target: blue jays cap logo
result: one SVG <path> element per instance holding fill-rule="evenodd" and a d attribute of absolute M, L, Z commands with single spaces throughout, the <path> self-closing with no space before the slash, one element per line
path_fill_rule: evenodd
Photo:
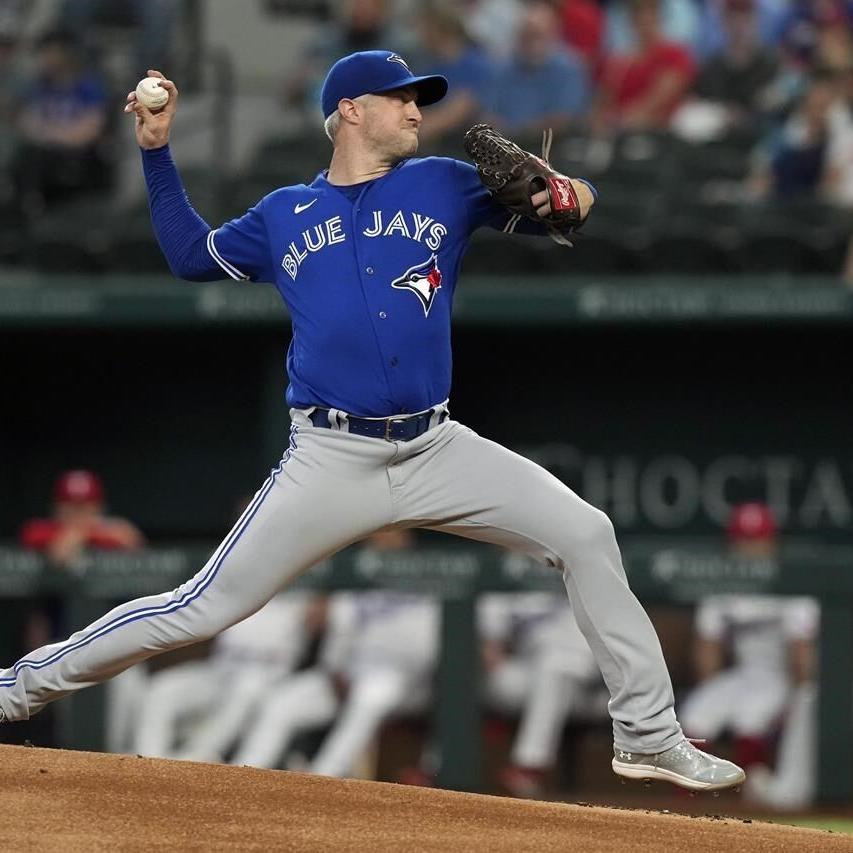
<path fill-rule="evenodd" d="M 398 54 L 394 53 L 388 56 L 386 61 L 391 62 L 396 62 L 403 66 L 411 75 L 411 71 L 406 61 Z"/>
<path fill-rule="evenodd" d="M 425 316 L 427 316 L 435 298 L 436 293 L 441 287 L 442 276 L 437 261 L 437 256 L 434 252 L 428 260 L 412 267 L 392 282 L 392 288 L 409 290 L 417 296 L 423 307 Z"/>

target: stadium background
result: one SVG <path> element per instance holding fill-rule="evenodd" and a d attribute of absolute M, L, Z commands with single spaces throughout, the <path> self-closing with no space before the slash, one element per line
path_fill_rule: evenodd
<path fill-rule="evenodd" d="M 853 62 L 850 11 L 845 3 L 755 2 L 773 72 L 731 125 L 697 88 L 718 47 L 709 34 L 736 3 L 685 0 L 661 3 L 664 34 L 685 53 L 682 107 L 643 116 L 601 107 L 609 63 L 630 49 L 632 30 L 623 3 L 605 3 L 556 3 L 551 51 L 575 51 L 557 72 L 575 75 L 564 88 L 585 87 L 566 110 L 553 154 L 555 166 L 591 179 L 602 193 L 593 218 L 574 250 L 487 234 L 478 235 L 465 262 L 455 329 L 454 415 L 483 433 L 538 460 L 613 517 L 627 554 L 655 543 L 687 553 L 721 552 L 728 510 L 737 502 L 759 500 L 771 505 L 793 554 L 785 574 L 847 573 L 853 511 L 853 463 L 845 359 L 853 306 L 848 258 L 853 137 L 849 129 Z M 107 484 L 110 507 L 142 528 L 152 549 L 209 547 L 227 530 L 239 499 L 254 489 L 280 454 L 287 423 L 281 394 L 288 323 L 273 294 L 240 284 L 192 286 L 171 280 L 151 235 L 134 141 L 119 106 L 146 67 L 161 67 L 183 90 L 173 147 L 192 201 L 211 224 L 236 215 L 275 186 L 312 177 L 329 156 L 313 103 L 317 69 L 351 45 L 399 48 L 419 71 L 444 63 L 414 22 L 422 3 L 176 2 L 145 3 L 150 18 L 141 21 L 135 6 L 74 2 L 1 3 L 2 146 L 0 335 L 0 454 L 0 533 L 4 579 L 3 660 L 21 643 L 23 600 L 41 584 L 76 583 L 84 573 L 36 565 L 24 585 L 17 536 L 25 520 L 48 513 L 55 476 L 71 467 L 95 470 Z M 43 140 L 23 118 L 39 94 L 33 79 L 45 51 L 60 45 L 91 85 L 83 105 L 99 117 L 85 153 Z M 603 774 L 582 769 L 606 761 L 606 724 L 576 735 L 554 794 L 616 796 Z M 502 59 L 484 57 L 469 82 L 476 107 L 454 128 L 428 142 L 425 150 L 458 154 L 463 126 L 501 110 L 512 130 L 515 105 L 500 104 Z M 653 606 L 679 692 L 692 686 L 687 645 L 695 588 L 679 603 Z M 469 32 L 489 35 L 488 50 L 510 54 L 515 37 L 510 21 L 524 3 L 450 3 Z M 98 692 L 61 704 L 37 733 L 44 743 L 80 746 L 79 709 L 96 707 Z M 391 731 L 385 751 L 411 750 L 424 731 Z M 818 111 L 823 132 L 803 143 L 803 103 Z M 61 632 L 85 599 L 75 587 L 55 629 Z M 836 601 L 836 629 L 850 631 L 849 593 Z M 520 141 L 536 146 L 536 118 L 517 126 Z M 836 780 L 835 809 L 851 781 Z M 348 13 L 362 21 L 362 29 L 343 25 Z M 440 6 L 439 28 L 455 18 Z M 45 122 L 65 120 L 46 109 Z M 822 666 L 835 665 L 824 648 Z"/>

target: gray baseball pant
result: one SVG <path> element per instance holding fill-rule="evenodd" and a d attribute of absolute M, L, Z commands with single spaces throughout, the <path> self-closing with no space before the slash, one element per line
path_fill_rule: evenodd
<path fill-rule="evenodd" d="M 673 710 L 673 692 L 660 645 L 650 620 L 628 586 L 611 521 L 543 468 L 449 419 L 409 442 L 391 442 L 313 426 L 304 411 L 293 409 L 290 447 L 239 520 L 200 572 L 173 591 L 121 605 L 65 641 L 40 648 L 0 674 L 0 707 L 9 721 L 26 719 L 51 701 L 104 680 L 153 655 L 211 637 L 260 609 L 274 594 L 313 565 L 378 530 L 391 526 L 428 528 L 520 550 L 561 572 L 576 618 L 608 686 L 616 747 L 643 753 L 664 751 L 683 738 Z"/>

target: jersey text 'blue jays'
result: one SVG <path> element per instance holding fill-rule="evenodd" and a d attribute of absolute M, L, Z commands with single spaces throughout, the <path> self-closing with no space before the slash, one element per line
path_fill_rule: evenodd
<path fill-rule="evenodd" d="M 471 164 L 440 157 L 404 159 L 382 176 L 356 185 L 332 185 L 323 171 L 310 185 L 294 185 L 272 191 L 242 216 L 214 230 L 190 207 L 169 150 L 166 146 L 142 152 L 156 236 L 175 275 L 192 280 L 232 279 L 274 284 L 291 314 L 293 336 L 287 355 L 287 403 L 294 408 L 320 407 L 341 410 L 360 417 L 387 417 L 424 411 L 449 399 L 452 369 L 451 310 L 463 255 L 473 231 L 481 226 L 540 235 L 547 234 L 544 224 L 513 215 L 495 202 Z"/>
<path fill-rule="evenodd" d="M 452 364 L 450 316 L 461 260 L 472 231 L 481 225 L 506 226 L 510 214 L 495 204 L 472 166 L 452 159 L 434 157 L 404 160 L 384 176 L 355 186 L 333 186 L 322 173 L 312 184 L 287 187 L 272 192 L 246 214 L 211 233 L 207 244 L 214 259 L 234 278 L 274 283 L 292 315 L 293 335 L 287 359 L 289 405 L 300 408 L 317 405 L 371 418 L 422 411 L 449 398 Z"/>

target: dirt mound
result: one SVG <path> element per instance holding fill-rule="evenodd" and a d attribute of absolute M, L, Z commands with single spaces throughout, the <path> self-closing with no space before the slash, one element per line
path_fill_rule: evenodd
<path fill-rule="evenodd" d="M 734 818 L 715 819 L 507 799 L 368 782 L 329 779 L 300 774 L 109 755 L 18 747 L 0 747 L 0 851 L 75 851 L 158 850 L 183 851 L 239 850 L 336 851 L 435 851 L 509 853 L 577 850 L 635 853 L 666 850 L 718 853 L 795 851 L 799 853 L 853 851 L 853 838 L 820 831 L 744 822 Z"/>

